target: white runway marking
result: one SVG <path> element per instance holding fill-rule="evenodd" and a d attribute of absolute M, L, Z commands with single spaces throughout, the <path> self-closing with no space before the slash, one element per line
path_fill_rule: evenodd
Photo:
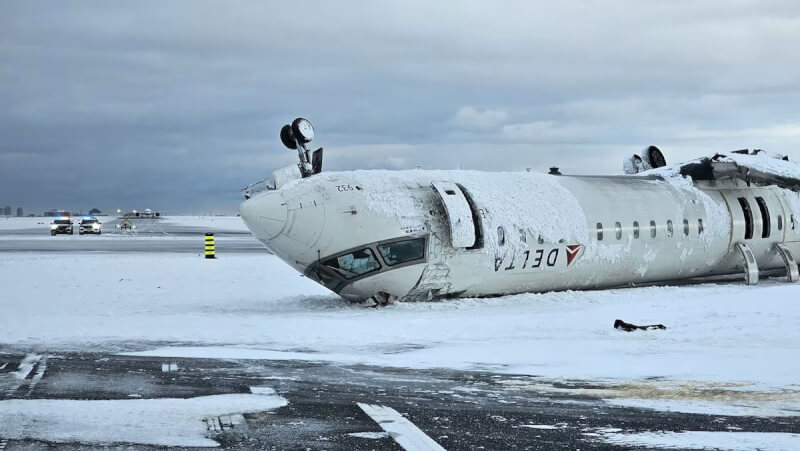
<path fill-rule="evenodd" d="M 29 389 L 26 396 L 29 397 L 38 383 L 42 378 L 46 370 L 47 357 L 41 360 L 38 366 L 35 374 L 31 380 L 29 384 Z"/>
<path fill-rule="evenodd" d="M 29 354 L 20 362 L 17 371 L 9 373 L 12 378 L 9 387 L 8 385 L 3 394 L 5 399 L 10 399 L 15 393 L 24 383 L 37 362 L 41 359 L 41 356 L 34 354 Z"/>
<path fill-rule="evenodd" d="M 29 374 L 32 370 L 36 362 L 38 362 L 41 358 L 41 356 L 34 354 L 28 354 L 20 363 L 17 371 L 13 373 L 17 378 L 22 380 L 26 379 Z"/>
<path fill-rule="evenodd" d="M 444 448 L 437 443 L 423 432 L 415 425 L 392 408 L 384 406 L 358 403 L 358 406 L 369 416 L 403 448 L 407 451 L 444 451 Z"/>

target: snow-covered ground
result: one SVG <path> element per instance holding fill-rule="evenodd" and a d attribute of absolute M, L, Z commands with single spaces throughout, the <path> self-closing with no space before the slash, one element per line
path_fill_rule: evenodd
<path fill-rule="evenodd" d="M 20 230 L 29 229 L 34 229 L 38 228 L 47 229 L 53 218 L 35 217 L 0 217 L 0 231 Z"/>
<path fill-rule="evenodd" d="M 680 411 L 714 412 L 735 415 L 797 415 L 800 409 L 800 329 L 799 286 L 772 279 L 752 288 L 738 284 L 662 287 L 520 295 L 489 299 L 469 299 L 427 303 L 403 303 L 375 309 L 349 304 L 297 273 L 271 255 L 226 255 L 211 261 L 189 254 L 74 254 L 0 253 L 0 312 L 0 348 L 37 349 L 41 351 L 99 349 L 163 356 L 300 359 L 419 368 L 449 368 L 507 373 L 509 388 L 536 392 L 559 391 L 543 381 L 571 379 L 603 382 L 602 388 L 578 390 L 614 403 Z M 669 329 L 628 333 L 611 328 L 616 318 L 639 324 L 664 323 Z M 515 378 L 512 374 L 542 375 L 543 383 L 531 383 L 531 378 Z"/>
<path fill-rule="evenodd" d="M 169 215 L 156 220 L 151 220 L 163 226 L 198 227 L 209 231 L 220 232 L 248 232 L 247 228 L 239 216 L 201 216 L 185 215 L 187 216 Z M 33 229 L 47 229 L 54 218 L 42 217 L 0 217 L 0 231 L 7 231 Z M 103 223 L 110 222 L 119 219 L 114 216 L 101 216 L 97 218 Z M 72 220 L 78 224 L 80 217 L 74 217 Z M 134 225 L 144 220 L 133 219 Z M 9 236 L 3 236 L 2 239 L 7 239 Z"/>
<path fill-rule="evenodd" d="M 702 449 L 736 451 L 766 450 L 775 451 L 795 451 L 800 443 L 800 434 L 752 432 L 717 432 L 703 431 L 626 433 L 618 429 L 606 429 L 583 434 L 597 436 L 609 443 L 647 449 Z"/>
<path fill-rule="evenodd" d="M 199 227 L 213 231 L 222 232 L 249 232 L 246 226 L 239 216 L 186 216 L 170 215 L 157 220 L 164 225 L 194 227 Z"/>
<path fill-rule="evenodd" d="M 261 391 L 255 386 L 252 394 L 229 394 L 180 399 L 73 400 L 65 399 L 20 399 L 0 401 L 0 437 L 7 439 L 37 439 L 58 442 L 72 442 L 109 444 L 109 442 L 146 444 L 170 446 L 213 447 L 220 445 L 207 437 L 205 424 L 200 419 L 231 413 L 261 412 L 285 406 L 288 402 L 271 390 Z M 109 439 L 109 430 L 113 433 Z"/>

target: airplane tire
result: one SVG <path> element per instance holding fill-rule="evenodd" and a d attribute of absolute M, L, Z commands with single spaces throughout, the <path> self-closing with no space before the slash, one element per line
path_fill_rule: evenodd
<path fill-rule="evenodd" d="M 280 132 L 280 137 L 281 141 L 284 145 L 286 147 L 293 150 L 297 150 L 297 144 L 294 138 L 291 126 L 287 124 L 283 126 Z"/>
<path fill-rule="evenodd" d="M 296 139 L 304 144 L 311 142 L 314 134 L 312 125 L 307 119 L 301 118 L 296 118 L 291 125 L 291 129 L 293 134 Z M 306 133 L 303 133 L 305 129 Z"/>
<path fill-rule="evenodd" d="M 648 147 L 646 156 L 651 167 L 654 168 L 658 168 L 666 166 L 666 162 L 665 158 L 663 154 L 658 147 L 652 145 Z"/>

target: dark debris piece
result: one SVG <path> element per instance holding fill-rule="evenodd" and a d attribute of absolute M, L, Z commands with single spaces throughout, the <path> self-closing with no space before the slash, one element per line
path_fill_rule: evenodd
<path fill-rule="evenodd" d="M 628 323 L 620 319 L 616 319 L 614 323 L 614 328 L 618 330 L 622 330 L 628 332 L 639 330 L 664 330 L 668 328 L 662 324 L 646 325 L 640 326 Z"/>

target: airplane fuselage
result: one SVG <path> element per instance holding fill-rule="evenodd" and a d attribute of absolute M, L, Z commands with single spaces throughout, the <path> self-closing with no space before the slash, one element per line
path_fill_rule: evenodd
<path fill-rule="evenodd" d="M 693 181 L 680 175 L 620 176 L 563 176 L 521 172 L 433 171 L 428 170 L 328 172 L 297 179 L 254 195 L 240 206 L 241 215 L 252 232 L 271 252 L 299 271 L 345 297 L 357 300 L 378 296 L 388 299 L 430 299 L 446 297 L 489 296 L 558 290 L 600 288 L 744 272 L 747 265 L 738 243 L 745 243 L 760 270 L 784 268 L 784 262 L 775 244 L 783 244 L 793 253 L 800 253 L 799 200 L 797 192 L 773 186 L 749 186 L 741 180 Z"/>

